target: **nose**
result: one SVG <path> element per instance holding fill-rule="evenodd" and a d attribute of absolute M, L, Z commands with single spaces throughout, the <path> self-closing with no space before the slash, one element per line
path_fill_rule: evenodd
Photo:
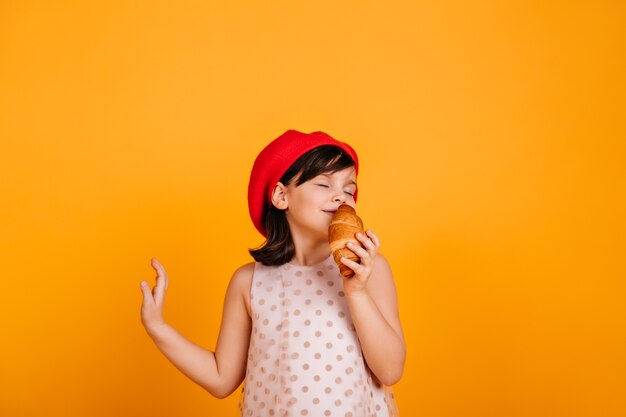
<path fill-rule="evenodd" d="M 346 197 L 345 196 L 342 192 L 341 194 L 337 194 L 334 198 L 334 201 L 341 202 L 345 202 Z"/>

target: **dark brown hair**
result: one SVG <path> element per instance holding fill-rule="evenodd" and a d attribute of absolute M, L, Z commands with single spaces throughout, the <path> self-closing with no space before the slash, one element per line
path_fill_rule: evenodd
<path fill-rule="evenodd" d="M 284 210 L 280 210 L 271 204 L 263 210 L 263 222 L 267 235 L 266 241 L 256 249 L 249 249 L 249 253 L 256 261 L 268 266 L 278 266 L 289 262 L 295 254 L 295 248 L 286 216 Z M 278 181 L 287 186 L 300 174 L 295 183 L 296 187 L 320 174 L 338 171 L 354 166 L 354 161 L 342 148 L 332 145 L 322 145 L 311 150 L 299 157 L 283 175 Z"/>

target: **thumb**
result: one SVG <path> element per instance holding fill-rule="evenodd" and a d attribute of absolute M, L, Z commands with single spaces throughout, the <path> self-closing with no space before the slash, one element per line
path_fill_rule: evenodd
<path fill-rule="evenodd" d="M 141 281 L 140 286 L 143 293 L 144 299 L 144 303 L 154 302 L 153 296 L 149 286 L 147 282 L 145 281 Z"/>

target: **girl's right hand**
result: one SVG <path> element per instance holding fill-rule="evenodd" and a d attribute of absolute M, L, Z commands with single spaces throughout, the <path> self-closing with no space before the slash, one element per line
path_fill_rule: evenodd
<path fill-rule="evenodd" d="M 151 258 L 151 265 L 157 271 L 156 284 L 152 291 L 146 281 L 141 281 L 141 289 L 143 293 L 143 302 L 141 308 L 141 320 L 143 325 L 149 332 L 164 323 L 162 311 L 166 292 L 168 285 L 168 279 L 166 271 L 160 263 L 155 258 Z"/>

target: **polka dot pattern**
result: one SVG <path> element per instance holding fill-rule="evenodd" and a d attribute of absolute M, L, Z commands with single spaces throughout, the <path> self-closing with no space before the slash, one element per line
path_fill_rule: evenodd
<path fill-rule="evenodd" d="M 259 417 L 333 416 L 344 417 L 389 417 L 398 415 L 391 389 L 380 384 L 365 363 L 343 291 L 343 279 L 339 273 L 339 269 L 331 256 L 313 266 L 297 266 L 288 263 L 278 267 L 272 267 L 256 262 L 250 292 L 252 316 L 252 328 L 245 382 L 242 389 L 239 405 L 242 416 Z"/>

